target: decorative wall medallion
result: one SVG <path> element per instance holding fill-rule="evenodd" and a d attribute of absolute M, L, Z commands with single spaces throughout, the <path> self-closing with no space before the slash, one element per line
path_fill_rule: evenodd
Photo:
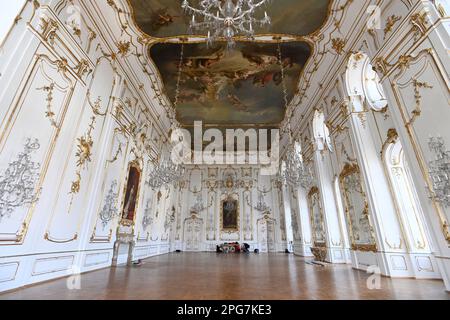
<path fill-rule="evenodd" d="M 17 159 L 9 163 L 7 168 L 4 173 L 0 175 L 0 223 L 4 217 L 9 217 L 18 208 L 35 203 L 38 199 L 39 192 L 35 190 L 39 176 L 40 164 L 32 161 L 31 154 L 35 151 L 39 150 L 40 146 L 38 139 L 33 141 L 29 138 L 25 143 L 23 151 L 18 154 Z"/>
<path fill-rule="evenodd" d="M 112 219 L 118 215 L 118 210 L 116 206 L 116 205 L 118 194 L 117 188 L 118 184 L 117 180 L 113 180 L 111 183 L 110 188 L 107 195 L 106 196 L 103 207 L 99 215 L 102 222 L 103 230 L 105 229 L 108 224 Z"/>

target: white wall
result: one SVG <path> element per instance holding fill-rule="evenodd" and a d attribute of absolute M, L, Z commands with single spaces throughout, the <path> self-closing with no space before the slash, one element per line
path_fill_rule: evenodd
<path fill-rule="evenodd" d="M 430 189 L 429 162 L 435 157 L 428 147 L 429 136 L 443 136 L 449 149 L 450 141 L 447 120 L 449 95 L 448 84 L 449 15 L 442 1 L 404 1 L 386 0 L 380 2 L 376 21 L 372 19 L 368 11 L 371 1 L 345 2 L 336 0 L 332 6 L 347 4 L 336 11 L 334 23 L 328 22 L 320 32 L 324 35 L 316 41 L 314 56 L 305 68 L 305 76 L 300 80 L 299 89 L 300 95 L 292 102 L 293 116 L 287 120 L 294 124 L 297 139 L 303 143 L 303 150 L 307 150 L 313 142 L 311 131 L 314 112 L 318 109 L 324 111 L 335 148 L 329 170 L 335 175 L 339 175 L 346 163 L 357 163 L 360 168 L 369 203 L 369 208 L 379 252 L 353 251 L 352 256 L 354 267 L 364 269 L 372 265 L 379 265 L 384 274 L 391 276 L 422 277 L 443 277 L 447 287 L 450 288 L 449 249 L 450 233 L 448 229 L 449 209 L 430 199 Z M 404 149 L 424 213 L 426 224 L 430 231 L 435 251 L 433 255 L 420 245 L 409 248 L 406 244 L 404 230 L 392 197 L 383 168 L 381 156 L 390 129 L 396 129 Z M 355 66 L 348 61 L 351 54 L 360 51 L 368 55 L 380 78 L 388 101 L 387 110 L 372 111 L 365 100 L 358 104 L 358 88 L 349 84 L 347 76 Z M 367 27 L 370 21 L 375 21 L 378 25 Z M 357 16 L 361 19 L 350 19 Z"/>
<path fill-rule="evenodd" d="M 136 161 L 142 171 L 142 177 L 134 229 L 134 237 L 137 244 L 133 254 L 135 259 L 169 252 L 172 227 L 170 207 L 176 193 L 164 189 L 162 199 L 146 208 L 147 201 L 156 194 L 144 184 L 148 169 L 164 143 L 169 125 L 166 110 L 152 93 L 152 84 L 156 85 L 152 65 L 143 66 L 139 59 L 146 50 L 137 40 L 137 33 L 130 27 L 122 33 L 118 7 L 109 6 L 106 1 L 72 1 L 79 11 L 74 11 L 69 1 L 49 1 L 40 1 L 40 9 L 28 2 L 18 22 L 1 48 L 3 53 L 0 63 L 0 185 L 1 201 L 0 240 L 0 291 L 51 279 L 110 266 L 119 218 L 117 214 L 108 218 L 108 203 L 120 213 L 122 206 L 129 162 Z M 159 212 L 150 225 L 143 223 L 145 215 L 150 215 Z M 125 53 L 116 45 L 121 42 L 130 43 L 130 49 Z"/>
<path fill-rule="evenodd" d="M 0 44 L 3 42 L 9 31 L 12 27 L 16 18 L 19 14 L 22 8 L 26 1 L 27 0 L 4 0 L 1 5 L 2 7 L 0 13 Z"/>
<path fill-rule="evenodd" d="M 258 167 L 252 166 L 197 166 L 189 168 L 182 186 L 178 204 L 176 227 L 176 233 L 175 237 L 177 249 L 195 251 L 215 251 L 217 245 L 227 242 L 249 243 L 252 249 L 258 249 L 262 251 L 284 251 L 287 247 L 287 236 L 285 222 L 284 206 L 282 202 L 280 186 L 269 176 L 260 176 Z M 222 229 L 221 220 L 221 202 L 230 195 L 239 202 L 239 226 L 238 230 L 231 232 Z M 190 220 L 194 206 L 201 196 L 201 207 L 205 209 L 197 213 L 197 217 L 201 220 L 202 227 L 198 232 L 198 237 L 194 236 L 198 242 L 193 247 L 188 243 L 193 236 L 187 234 L 186 225 Z M 271 250 L 266 249 L 266 243 L 261 243 L 261 225 L 264 221 L 265 216 L 275 223 L 273 238 L 269 239 Z M 260 194 L 264 194 L 264 201 L 270 209 L 268 214 L 255 209 Z M 233 188 L 227 188 L 224 184 L 230 176 L 233 177 Z"/>

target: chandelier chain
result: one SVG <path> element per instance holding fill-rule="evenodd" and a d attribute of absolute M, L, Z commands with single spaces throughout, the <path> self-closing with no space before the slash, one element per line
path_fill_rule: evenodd
<path fill-rule="evenodd" d="M 181 79 L 182 75 L 184 58 L 184 45 L 182 42 L 180 50 L 180 58 L 178 66 L 177 79 L 175 95 L 174 103 L 174 107 L 176 107 L 178 104 L 181 91 L 180 87 L 181 83 Z"/>

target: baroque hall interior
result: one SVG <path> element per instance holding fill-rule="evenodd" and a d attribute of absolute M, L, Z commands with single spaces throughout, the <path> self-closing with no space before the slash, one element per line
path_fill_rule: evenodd
<path fill-rule="evenodd" d="M 269 300 L 450 299 L 450 0 L 13 0 L 0 3 L 0 300 L 15 299 Z"/>

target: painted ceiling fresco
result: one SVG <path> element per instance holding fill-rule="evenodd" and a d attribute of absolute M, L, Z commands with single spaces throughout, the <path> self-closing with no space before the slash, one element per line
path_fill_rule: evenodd
<path fill-rule="evenodd" d="M 227 50 L 225 43 L 218 43 L 210 49 L 205 43 L 184 45 L 184 57 L 180 88 L 181 94 L 176 108 L 178 121 L 185 126 L 190 126 L 195 120 L 202 120 L 205 125 L 226 126 L 234 126 L 257 125 L 271 127 L 279 125 L 285 117 L 285 105 L 280 63 L 276 43 L 238 42 L 234 50 Z M 164 84 L 165 94 L 174 103 L 181 47 L 179 43 L 167 43 L 166 38 L 175 37 L 172 41 L 180 42 L 177 36 L 189 35 L 188 29 L 189 21 L 181 7 L 182 0 L 128 0 L 133 10 L 135 22 L 142 32 L 154 40 L 150 50 L 150 57 L 158 68 Z M 261 12 L 267 11 L 272 20 L 272 25 L 266 29 L 256 30 L 256 34 L 262 34 L 302 36 L 307 35 L 319 29 L 325 22 L 329 9 L 329 0 L 276 0 L 270 2 Z M 286 84 L 289 102 L 294 96 L 301 72 L 311 52 L 308 44 L 299 41 L 281 44 L 282 62 L 286 71 Z"/>
<path fill-rule="evenodd" d="M 300 36 L 309 34 L 320 28 L 327 16 L 329 4 L 329 0 L 275 0 L 267 4 L 265 9 L 272 19 L 272 24 L 267 30 L 266 28 L 257 30 L 257 33 L 269 33 L 298 35 Z M 188 34 L 189 17 L 186 17 L 181 7 L 181 0 L 129 0 L 134 10 L 135 21 L 142 31 L 148 35 L 155 37 L 170 37 Z"/>
<path fill-rule="evenodd" d="M 210 49 L 203 44 L 185 44 L 179 99 L 177 110 L 178 121 L 188 126 L 197 120 L 201 120 L 206 124 L 258 124 L 262 125 L 279 123 L 283 120 L 285 113 L 281 68 L 278 57 L 277 44 L 249 43 L 238 43 L 235 49 L 227 50 L 225 43 L 219 43 Z M 177 77 L 181 46 L 180 44 L 161 43 L 153 46 L 151 50 L 151 56 L 160 71 L 165 87 L 166 93 L 173 103 L 175 99 Z M 282 60 L 285 70 L 285 80 L 289 100 L 293 97 L 300 73 L 310 53 L 308 45 L 301 42 L 281 44 Z"/>

